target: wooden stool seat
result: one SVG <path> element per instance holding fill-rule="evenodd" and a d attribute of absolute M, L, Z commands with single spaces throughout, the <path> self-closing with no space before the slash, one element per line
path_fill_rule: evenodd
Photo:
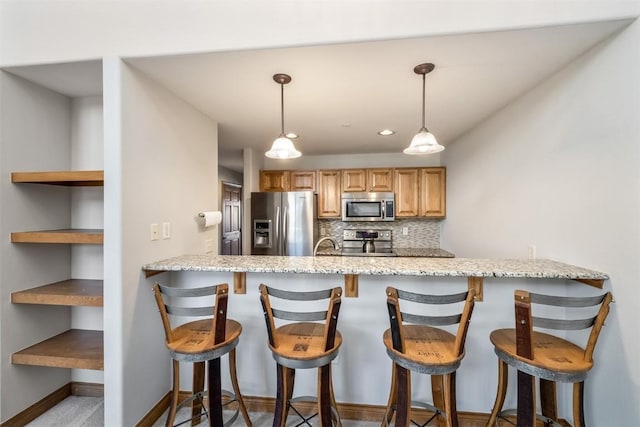
<path fill-rule="evenodd" d="M 192 404 L 191 425 L 199 424 L 203 413 L 208 417 L 210 426 L 227 426 L 233 423 L 241 412 L 247 427 L 252 426 L 238 386 L 236 368 L 236 350 L 243 327 L 236 321 L 227 318 L 228 284 L 223 284 L 198 288 L 177 288 L 155 284 L 153 288 L 156 302 L 160 313 L 165 333 L 165 344 L 172 359 L 173 379 L 170 407 L 166 422 L 167 427 L 174 426 L 175 418 L 179 408 L 188 403 Z M 180 362 L 193 362 L 193 396 L 179 404 L 180 382 Z M 225 355 L 229 355 L 229 369 L 234 393 L 222 390 L 221 385 L 220 358 Z M 223 422 L 223 395 L 238 403 L 238 408 L 229 419 Z M 169 315 L 176 317 L 207 317 L 203 319 L 191 321 L 172 328 Z M 207 366 L 209 405 L 209 410 L 203 409 L 205 373 L 205 361 Z M 193 301 L 202 305 L 202 298 L 215 299 L 215 304 L 203 307 L 188 304 Z"/>
<path fill-rule="evenodd" d="M 556 382 L 573 383 L 573 422 L 575 427 L 584 427 L 584 382 L 593 365 L 593 352 L 602 327 L 609 312 L 609 305 L 612 300 L 611 293 L 596 296 L 576 297 L 556 296 L 533 293 L 517 289 L 514 294 L 515 328 L 495 330 L 489 335 L 498 359 L 498 384 L 495 403 L 487 423 L 487 427 L 498 426 L 498 420 L 516 415 L 516 427 L 534 427 L 538 419 L 548 426 L 568 425 L 560 421 L 557 409 Z M 589 337 L 584 348 L 565 339 L 533 328 L 540 328 L 567 331 L 590 329 Z M 518 390 L 517 409 L 502 410 L 507 390 L 509 365 L 517 370 L 517 384 Z M 532 306 L 545 306 L 546 316 L 557 316 L 554 318 L 545 318 L 533 316 Z M 537 401 L 535 379 L 538 378 L 541 409 L 541 413 L 536 412 Z M 510 419 L 506 422 L 513 424 Z"/>
<path fill-rule="evenodd" d="M 415 293 L 388 287 L 386 291 L 390 328 L 383 333 L 383 340 L 387 353 L 392 361 L 392 377 L 388 403 L 382 425 L 384 427 L 390 423 L 395 412 L 395 427 L 408 427 L 412 422 L 423 427 L 438 417 L 442 418 L 439 422 L 451 427 L 457 427 L 458 423 L 457 417 L 455 385 L 456 371 L 465 355 L 464 348 L 467 331 L 474 305 L 474 294 L 473 290 L 447 295 L 432 295 Z M 431 375 L 431 383 L 433 404 L 411 401 L 411 372 Z M 410 304 L 437 305 L 454 305 L 450 310 L 453 314 L 443 315 L 425 315 L 421 313 L 401 311 L 400 301 L 407 301 L 407 308 Z M 433 411 L 433 416 L 424 424 L 419 424 L 411 419 L 412 406 L 418 406 Z M 455 335 L 439 327 L 457 324 Z"/>
<path fill-rule="evenodd" d="M 393 349 L 392 334 L 389 328 L 383 335 L 383 341 L 392 360 L 408 369 L 428 374 L 442 374 L 456 370 L 465 354 L 458 355 L 455 350 L 456 336 L 444 330 L 428 326 L 418 325 L 404 325 L 404 331 L 405 347 L 403 353 Z"/>
<path fill-rule="evenodd" d="M 536 331 L 532 332 L 532 345 L 534 350 L 535 358 L 531 360 L 517 355 L 516 342 L 516 331 L 512 329 L 501 329 L 493 331 L 490 335 L 490 339 L 500 357 L 509 360 L 510 364 L 520 370 L 539 377 L 554 381 L 573 382 L 582 380 L 586 377 L 587 373 L 593 366 L 593 360 L 584 360 L 585 350 L 578 345 L 553 335 Z"/>
<path fill-rule="evenodd" d="M 215 344 L 215 335 L 212 322 L 209 319 L 190 322 L 179 326 L 172 330 L 172 340 L 166 343 L 166 347 L 171 353 L 171 357 L 183 361 L 196 362 L 205 361 L 220 357 L 226 354 L 233 348 L 237 346 L 242 329 L 242 326 L 236 321 L 227 319 L 226 324 L 224 340 L 219 343 Z"/>
<path fill-rule="evenodd" d="M 336 330 L 341 300 L 341 288 L 337 288 L 306 292 L 282 290 L 260 284 L 260 298 L 267 329 L 269 347 L 277 366 L 277 389 L 276 404 L 273 423 L 273 427 L 285 427 L 290 407 L 303 421 L 296 425 L 309 424 L 309 420 L 318 414 L 318 425 L 322 427 L 341 426 L 341 421 L 337 411 L 332 382 L 331 361 L 337 357 L 342 341 L 342 335 Z M 293 397 L 296 369 L 318 369 L 317 398 L 307 396 Z M 305 416 L 293 405 L 299 402 L 314 402 L 317 406 L 317 414 Z M 272 307 L 272 298 L 286 302 L 287 310 Z M 289 322 L 276 327 L 276 319 Z M 290 307 L 297 308 L 303 307 L 302 311 L 288 311 Z M 327 309 L 321 301 L 329 299 Z M 312 312 L 311 306 L 318 310 Z M 302 302 L 299 307 L 295 302 Z"/>
<path fill-rule="evenodd" d="M 325 350 L 325 325 L 323 324 L 308 322 L 286 324 L 276 329 L 276 333 L 278 336 L 277 347 L 269 346 L 277 362 L 285 366 L 292 368 L 313 368 L 325 365 L 337 356 L 338 351 L 342 343 L 342 335 L 336 330 L 334 345 L 330 350 Z"/>

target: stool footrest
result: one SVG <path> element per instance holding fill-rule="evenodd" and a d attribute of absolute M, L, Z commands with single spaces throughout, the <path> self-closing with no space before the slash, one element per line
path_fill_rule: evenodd
<path fill-rule="evenodd" d="M 309 417 L 305 417 L 297 410 L 293 404 L 300 403 L 310 403 L 317 404 L 317 397 L 313 396 L 299 396 L 291 399 L 286 404 L 296 412 L 296 413 L 303 421 L 296 425 L 297 427 L 303 424 L 311 425 L 308 421 L 318 415 L 317 411 Z M 339 422 L 340 418 L 336 408 L 332 404 L 331 406 L 332 424 L 335 426 L 340 424 Z"/>
<path fill-rule="evenodd" d="M 183 407 L 198 399 L 202 405 L 202 411 L 201 413 L 176 424 L 172 427 L 177 427 L 203 415 L 209 418 L 209 413 L 203 402 L 208 393 L 207 391 L 202 391 L 192 395 L 183 401 L 177 406 L 176 411 L 177 412 Z M 236 395 L 228 390 L 222 390 L 221 393 L 223 397 L 231 399 L 224 403 L 223 402 L 223 407 L 237 401 Z M 223 423 L 223 427 L 227 427 L 233 424 L 237 419 L 240 412 L 239 406 L 228 419 Z"/>
<path fill-rule="evenodd" d="M 435 413 L 424 423 L 420 424 L 413 420 L 409 421 L 419 427 L 425 427 L 439 415 L 445 416 L 446 414 L 445 412 L 431 404 L 424 402 L 411 400 L 411 407 L 416 407 L 428 410 Z M 389 423 L 386 418 L 383 421 L 383 425 L 389 426 Z M 396 411 L 396 407 L 394 404 L 393 410 L 391 414 Z"/>
<path fill-rule="evenodd" d="M 542 422 L 545 426 L 560 427 L 564 427 L 554 420 L 550 418 L 540 414 L 536 414 L 536 419 Z M 497 424 L 497 419 L 501 418 L 510 423 L 511 424 L 516 425 L 506 418 L 506 416 L 517 416 L 517 409 L 506 409 L 497 414 L 496 422 Z"/>

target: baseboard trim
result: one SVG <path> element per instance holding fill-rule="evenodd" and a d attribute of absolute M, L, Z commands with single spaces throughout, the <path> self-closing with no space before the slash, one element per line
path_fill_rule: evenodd
<path fill-rule="evenodd" d="M 381 422 L 384 417 L 386 406 L 346 403 L 338 403 L 338 410 L 342 419 L 347 420 L 372 421 Z M 273 413 L 275 409 L 275 398 L 255 396 L 242 396 L 248 412 Z M 153 425 L 163 414 L 169 406 L 170 400 L 170 393 L 167 393 L 136 425 L 136 427 L 148 427 Z M 460 427 L 484 427 L 490 414 L 470 412 L 458 412 L 459 423 Z M 315 404 L 302 402 L 295 405 L 302 414 L 310 414 L 314 412 L 315 408 Z M 416 421 L 425 420 L 433 413 L 423 409 L 413 409 L 412 412 Z M 181 391 L 179 395 L 179 400 L 182 401 L 192 394 L 186 391 Z"/>
<path fill-rule="evenodd" d="M 104 384 L 98 383 L 74 382 L 70 383 L 71 389 L 71 394 L 76 396 L 97 397 L 104 397 Z"/>
<path fill-rule="evenodd" d="M 171 393 L 169 392 L 164 396 L 152 407 L 150 411 L 146 413 L 143 417 L 135 426 L 138 427 L 150 427 L 160 418 L 170 405 L 170 399 Z M 181 396 L 184 394 L 186 396 L 190 394 L 186 392 L 181 392 L 179 396 L 181 400 L 185 397 Z"/>

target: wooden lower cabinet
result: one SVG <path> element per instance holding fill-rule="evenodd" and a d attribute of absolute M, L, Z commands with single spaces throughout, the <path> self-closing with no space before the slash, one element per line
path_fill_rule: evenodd
<path fill-rule="evenodd" d="M 317 212 L 319 218 L 337 218 L 341 217 L 341 170 L 318 170 L 318 208 Z"/>

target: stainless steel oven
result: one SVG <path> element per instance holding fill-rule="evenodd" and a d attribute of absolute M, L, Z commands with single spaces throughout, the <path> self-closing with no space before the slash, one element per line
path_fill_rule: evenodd
<path fill-rule="evenodd" d="M 395 195 L 391 192 L 354 192 L 352 193 L 342 193 L 342 221 L 395 221 Z"/>

